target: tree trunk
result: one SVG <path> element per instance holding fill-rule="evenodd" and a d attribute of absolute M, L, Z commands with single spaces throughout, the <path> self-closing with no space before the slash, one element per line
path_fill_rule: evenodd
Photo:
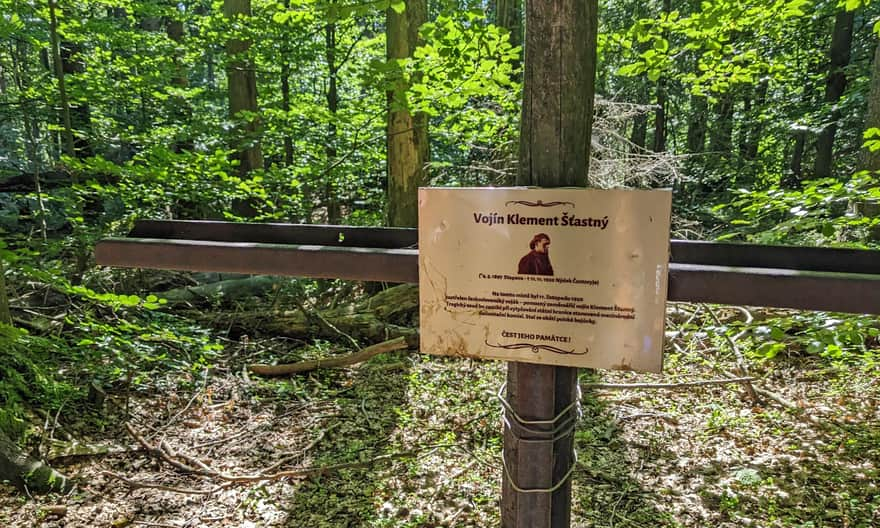
<path fill-rule="evenodd" d="M 242 313 L 237 316 L 231 329 L 252 335 L 256 332 L 273 335 L 308 340 L 317 338 L 339 341 L 347 341 L 348 335 L 361 343 L 376 343 L 401 336 L 408 337 L 416 335 L 418 331 L 412 327 L 418 312 L 418 287 L 411 283 L 390 288 L 370 297 L 353 308 L 347 306 L 319 311 L 303 310 L 282 313 L 274 312 L 258 313 L 252 312 Z M 203 311 L 193 316 L 203 315 Z"/>
<path fill-rule="evenodd" d="M 630 139 L 634 146 L 640 149 L 644 149 L 645 147 L 647 136 L 647 128 L 648 118 L 647 114 L 639 112 L 633 119 L 633 126 Z"/>
<path fill-rule="evenodd" d="M 328 23 L 325 28 L 326 58 L 328 69 L 328 86 L 326 94 L 327 104 L 330 115 L 327 131 L 326 152 L 326 158 L 327 169 L 324 175 L 325 181 L 325 193 L 324 200 L 327 210 L 327 223 L 332 225 L 341 223 L 341 212 L 338 191 L 336 187 L 333 167 L 336 162 L 338 137 L 336 120 L 339 103 L 337 83 L 338 68 L 336 62 L 336 23 Z"/>
<path fill-rule="evenodd" d="M 656 89 L 656 108 L 654 125 L 653 146 L 652 150 L 655 152 L 664 152 L 666 148 L 667 124 L 667 108 L 668 98 L 666 80 L 662 76 L 657 80 Z M 671 11 L 671 0 L 663 0 L 663 14 L 668 16 Z M 669 39 L 668 31 L 663 30 L 663 38 L 667 40 Z"/>
<path fill-rule="evenodd" d="M 550 187 L 587 185 L 588 179 L 596 68 L 598 0 L 526 0 L 526 16 L 525 61 L 518 184 Z M 503 474 L 502 505 L 502 526 L 506 528 L 566 528 L 570 525 L 571 507 L 571 481 L 564 479 L 572 463 L 573 434 L 547 442 L 534 442 L 529 439 L 548 439 L 547 434 L 534 435 L 504 427 L 504 453 L 507 469 Z M 576 399 L 577 369 L 512 362 L 508 365 L 507 399 L 515 412 L 525 420 L 551 421 Z M 558 490 L 544 493 L 522 493 L 516 489 L 548 489 L 558 484 Z"/>
<path fill-rule="evenodd" d="M 427 116 L 423 113 L 412 115 L 406 108 L 406 85 L 400 80 L 395 90 L 388 92 L 387 149 L 388 213 L 388 225 L 399 227 L 416 227 L 418 218 L 417 195 L 418 187 L 427 184 L 427 168 L 429 150 L 427 130 Z M 388 60 L 409 58 L 419 42 L 418 28 L 427 21 L 427 0 L 407 0 L 404 13 L 400 14 L 390 8 L 386 11 L 387 55 Z"/>
<path fill-rule="evenodd" d="M 189 84 L 187 70 L 184 60 L 182 47 L 184 42 L 184 24 L 182 20 L 168 19 L 166 23 L 166 36 L 177 45 L 173 53 L 173 72 L 170 82 L 171 86 L 179 88 L 186 88 Z M 184 97 L 174 96 L 169 99 L 171 107 L 169 112 L 176 122 L 183 125 L 189 122 L 192 116 L 192 108 L 188 100 Z M 175 152 L 189 151 L 193 150 L 193 142 L 191 137 L 177 137 L 172 147 Z"/>
<path fill-rule="evenodd" d="M 788 172 L 784 176 L 781 182 L 782 186 L 786 188 L 793 189 L 798 187 L 803 179 L 803 156 L 805 151 L 807 135 L 806 130 L 799 130 L 794 133 L 794 145 L 788 168 Z"/>
<path fill-rule="evenodd" d="M 0 323 L 1 323 L 11 326 L 13 325 L 13 321 L 10 309 L 8 297 L 8 291 L 5 276 L 5 264 L 1 256 L 0 258 Z"/>
<path fill-rule="evenodd" d="M 744 116 L 744 123 L 741 130 L 740 154 L 743 159 L 751 161 L 757 158 L 759 146 L 763 130 L 763 123 L 760 117 L 763 107 L 766 101 L 766 95 L 768 88 L 768 81 L 763 81 L 756 88 L 754 94 L 754 98 L 746 98 L 747 103 L 744 106 L 743 112 Z"/>
<path fill-rule="evenodd" d="M 729 158 L 732 147 L 732 135 L 733 125 L 734 103 L 733 95 L 730 91 L 722 94 L 716 106 L 715 113 L 717 117 L 717 121 L 711 131 L 710 140 L 710 149 L 713 153 L 718 154 L 723 158 Z"/>
<path fill-rule="evenodd" d="M 690 154 L 698 154 L 704 152 L 707 127 L 708 99 L 704 96 L 691 95 L 690 112 L 688 118 L 687 141 L 687 152 Z"/>
<path fill-rule="evenodd" d="M 522 0 L 495 0 L 495 25 L 508 30 L 510 34 L 510 42 L 512 46 L 520 46 L 522 43 Z"/>
<path fill-rule="evenodd" d="M 850 60 L 853 31 L 854 12 L 844 10 L 836 14 L 829 57 L 829 67 L 826 79 L 825 102 L 831 109 L 829 119 L 818 136 L 816 157 L 814 163 L 814 177 L 823 178 L 832 176 L 833 168 L 833 146 L 837 128 L 837 123 L 841 116 L 841 112 L 836 106 L 845 91 L 847 83 L 845 69 Z"/>
<path fill-rule="evenodd" d="M 284 56 L 281 68 L 281 94 L 282 98 L 281 105 L 285 118 L 284 135 L 283 139 L 284 161 L 285 166 L 289 167 L 293 165 L 293 141 L 289 132 L 289 126 L 286 125 L 290 111 L 290 62 Z"/>
<path fill-rule="evenodd" d="M 293 142 L 292 137 L 289 132 L 289 119 L 291 95 L 290 88 L 290 77 L 291 73 L 290 66 L 290 60 L 288 56 L 290 52 L 286 43 L 282 45 L 281 70 L 281 107 L 284 113 L 284 132 L 283 139 L 284 161 L 285 166 L 289 167 L 293 165 Z M 284 0 L 284 6 L 287 11 L 290 7 L 290 0 Z"/>
<path fill-rule="evenodd" d="M 42 188 L 38 139 L 39 133 L 38 123 L 31 118 L 31 112 L 27 103 L 23 100 L 23 96 L 29 88 L 29 84 L 24 66 L 27 54 L 27 43 L 23 41 L 18 41 L 14 49 L 10 49 L 10 54 L 13 62 L 12 73 L 14 82 L 22 100 L 19 105 L 23 123 L 23 128 L 27 141 L 27 149 L 31 165 L 32 179 L 36 196 L 41 238 L 47 241 L 47 215 Z"/>
<path fill-rule="evenodd" d="M 870 90 L 867 105 L 864 129 L 866 131 L 873 128 L 880 129 L 880 41 L 875 48 L 872 69 Z M 863 148 L 860 153 L 859 166 L 860 170 L 865 170 L 876 171 L 880 170 L 880 150 L 873 151 Z M 880 140 L 880 136 L 874 138 Z"/>
<path fill-rule="evenodd" d="M 62 63 L 58 33 L 57 28 L 56 0 L 48 0 L 49 20 L 49 32 L 50 42 L 54 72 L 58 85 L 60 110 L 62 127 L 62 148 L 64 153 L 69 156 L 75 157 L 75 147 L 73 129 L 69 102 L 65 80 L 65 73 Z"/>
<path fill-rule="evenodd" d="M 655 152 L 662 152 L 666 150 L 666 120 L 667 98 L 665 82 L 662 78 L 657 81 L 656 94 L 657 99 L 654 126 L 653 145 L 652 150 Z"/>
<path fill-rule="evenodd" d="M 648 115 L 640 109 L 633 119 L 632 128 L 630 136 L 630 140 L 634 147 L 634 151 L 638 153 L 644 150 L 646 146 L 648 119 Z M 642 78 L 635 78 L 632 80 L 635 84 L 635 103 L 641 106 L 648 104 L 648 93 L 645 82 Z"/>
<path fill-rule="evenodd" d="M 71 489 L 72 483 L 68 478 L 45 464 L 31 457 L 22 451 L 16 444 L 4 431 L 0 430 L 0 481 L 8 481 L 18 488 L 30 492 L 48 492 L 52 491 L 65 492 Z"/>
<path fill-rule="evenodd" d="M 229 57 L 227 72 L 230 116 L 235 120 L 244 121 L 237 128 L 234 147 L 239 153 L 239 175 L 246 176 L 251 170 L 263 168 L 263 160 L 259 138 L 260 127 L 258 118 L 240 116 L 241 112 L 258 113 L 255 69 L 247 54 L 252 42 L 233 38 L 227 41 L 226 50 Z M 232 23 L 251 17 L 251 0 L 224 0 L 224 14 Z"/>

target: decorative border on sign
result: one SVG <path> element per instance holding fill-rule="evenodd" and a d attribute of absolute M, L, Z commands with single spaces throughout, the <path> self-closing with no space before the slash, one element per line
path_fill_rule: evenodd
<path fill-rule="evenodd" d="M 540 200 L 533 202 L 525 200 L 514 200 L 506 202 L 505 206 L 509 206 L 512 204 L 516 204 L 523 205 L 531 207 L 553 207 L 561 205 L 570 205 L 571 207 L 575 207 L 575 204 L 571 202 L 563 201 L 544 202 Z"/>
<path fill-rule="evenodd" d="M 489 343 L 486 339 L 485 344 L 490 347 L 511 350 L 517 350 L 526 348 L 537 354 L 540 351 L 545 351 L 565 355 L 585 355 L 589 351 L 577 352 L 573 350 L 566 350 L 550 345 L 527 343 L 516 343 L 507 345 L 493 344 Z"/>

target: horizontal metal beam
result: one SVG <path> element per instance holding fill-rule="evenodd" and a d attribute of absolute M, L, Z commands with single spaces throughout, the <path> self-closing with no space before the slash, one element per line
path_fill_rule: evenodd
<path fill-rule="evenodd" d="M 748 268 L 691 264 L 670 264 L 668 301 L 702 302 L 724 304 L 871 314 L 880 314 L 880 275 L 820 272 L 765 268 Z"/>
<path fill-rule="evenodd" d="M 315 245 L 290 245 L 237 242 L 148 239 L 106 239 L 97 244 L 95 250 L 96 262 L 101 265 L 136 268 L 258 274 L 390 282 L 418 282 L 417 250 L 366 248 L 344 248 Z"/>
<path fill-rule="evenodd" d="M 848 273 L 880 274 L 880 251 L 859 249 L 743 244 L 694 241 L 671 240 L 670 262 L 686 264 L 696 264 L 759 268 L 771 268 L 797 270 Z"/>
<path fill-rule="evenodd" d="M 411 249 L 345 248 L 314 245 L 290 245 L 235 242 L 120 238 L 101 241 L 96 247 L 96 260 L 100 265 L 140 268 L 243 273 L 393 282 L 418 283 L 418 251 Z M 854 274 L 670 263 L 668 300 L 846 312 L 880 314 L 880 275 Z"/>
<path fill-rule="evenodd" d="M 135 238 L 197 240 L 225 242 L 247 242 L 271 244 L 291 244 L 347 247 L 398 248 L 415 247 L 418 239 L 417 230 L 408 228 L 388 228 L 301 224 L 267 223 L 243 223 L 211 221 L 139 220 L 128 236 Z"/>
<path fill-rule="evenodd" d="M 272 223 L 266 224 L 207 221 L 143 220 L 137 222 L 129 237 L 146 238 L 217 241 L 222 242 L 248 242 L 272 244 L 288 244 L 380 248 L 415 248 L 418 241 L 417 229 Z M 825 248 L 724 243 L 697 241 L 672 240 L 670 246 L 670 262 L 674 263 L 834 272 L 880 274 L 880 251 L 840 248 Z"/>

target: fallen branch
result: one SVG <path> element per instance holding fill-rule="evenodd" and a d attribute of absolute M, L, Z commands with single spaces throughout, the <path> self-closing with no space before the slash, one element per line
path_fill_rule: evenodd
<path fill-rule="evenodd" d="M 157 447 L 150 444 L 132 428 L 130 424 L 126 422 L 125 427 L 128 433 L 150 454 L 164 461 L 177 469 L 186 473 L 191 473 L 211 477 L 216 476 L 218 472 L 211 470 L 198 469 L 175 460 L 172 455 L 165 451 L 161 445 Z"/>
<path fill-rule="evenodd" d="M 249 365 L 248 369 L 253 373 L 266 376 L 281 376 L 310 371 L 320 368 L 336 368 L 363 362 L 379 354 L 408 348 L 410 346 L 405 337 L 400 337 L 367 347 L 348 355 L 323 359 L 303 361 L 298 363 L 277 365 L 255 364 Z"/>
<path fill-rule="evenodd" d="M 638 389 L 667 389 L 671 390 L 684 389 L 695 387 L 731 384 L 736 383 L 745 384 L 749 384 L 756 379 L 752 377 L 739 377 L 732 378 L 708 380 L 688 382 L 670 383 L 591 383 L 581 384 L 582 388 L 615 390 Z"/>
<path fill-rule="evenodd" d="M 204 495 L 209 495 L 221 490 L 227 486 L 219 485 L 213 488 L 205 490 L 187 488 L 183 488 L 147 482 L 130 480 L 116 473 L 108 471 L 103 471 L 102 474 L 106 476 L 122 482 L 131 489 L 154 489 L 181 494 Z"/>
<path fill-rule="evenodd" d="M 813 425 L 822 428 L 827 428 L 832 427 L 842 428 L 842 425 L 832 418 L 818 418 L 812 415 L 804 408 L 769 390 L 759 388 L 756 389 L 759 394 L 773 401 L 794 414 Z"/>
<path fill-rule="evenodd" d="M 387 463 L 395 460 L 414 457 L 426 451 L 434 452 L 442 448 L 459 446 L 459 444 L 436 444 L 420 447 L 407 451 L 380 455 L 368 460 L 323 466 L 303 467 L 280 471 L 270 472 L 279 466 L 273 465 L 256 474 L 244 475 L 225 474 L 210 467 L 202 461 L 186 455 L 174 454 L 169 447 L 163 443 L 156 447 L 149 444 L 132 429 L 127 423 L 126 430 L 144 447 L 146 451 L 183 472 L 215 479 L 225 482 L 210 489 L 199 489 L 183 488 L 147 482 L 134 481 L 112 472 L 106 471 L 102 474 L 122 482 L 132 489 L 154 489 L 183 494 L 210 495 L 231 485 L 280 480 L 286 478 L 302 478 L 314 475 L 324 475 L 341 470 L 373 467 L 381 463 Z M 181 457 L 193 466 L 184 464 L 174 459 L 174 457 Z"/>
<path fill-rule="evenodd" d="M 749 374 L 744 358 L 739 348 L 734 339 L 725 332 L 722 332 L 722 336 L 726 339 L 731 348 L 736 360 L 739 375 L 748 376 Z M 744 386 L 751 400 L 755 404 L 760 404 L 760 399 L 754 387 L 750 382 L 746 382 Z M 704 308 L 719 327 L 724 326 L 712 308 L 705 304 L 699 305 Z M 735 337 L 740 338 L 744 333 L 740 333 Z"/>

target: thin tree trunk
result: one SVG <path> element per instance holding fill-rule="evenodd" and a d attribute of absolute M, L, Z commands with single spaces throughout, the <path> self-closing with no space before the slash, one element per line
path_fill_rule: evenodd
<path fill-rule="evenodd" d="M 688 118 L 687 141 L 687 152 L 691 154 L 698 154 L 704 152 L 707 127 L 708 101 L 705 96 L 691 95 L 690 112 Z"/>
<path fill-rule="evenodd" d="M 25 133 L 27 137 L 28 148 L 27 148 L 30 159 L 35 191 L 39 214 L 40 235 L 43 240 L 47 240 L 47 225 L 46 220 L 47 216 L 40 176 L 40 163 L 37 136 L 37 125 L 32 122 L 30 111 L 22 95 L 27 92 L 28 84 L 25 79 L 26 72 L 23 66 L 26 53 L 24 41 L 18 41 L 17 50 L 11 52 L 13 63 L 13 78 L 21 98 L 20 107 Z"/>
<path fill-rule="evenodd" d="M 512 46 L 520 46 L 522 43 L 522 33 L 523 29 L 522 22 L 522 0 L 495 0 L 495 25 L 508 30 L 510 34 L 510 42 Z"/>
<path fill-rule="evenodd" d="M 654 125 L 653 144 L 652 150 L 655 152 L 662 152 L 666 150 L 667 122 L 667 110 L 668 98 L 666 82 L 665 78 L 661 77 L 657 80 L 656 89 L 656 108 Z M 663 14 L 668 16 L 671 11 L 671 0 L 663 0 Z M 663 38 L 667 40 L 669 39 L 668 31 L 663 31 Z"/>
<path fill-rule="evenodd" d="M 716 125 L 711 129 L 710 140 L 710 150 L 714 153 L 719 154 L 723 158 L 729 158 L 732 147 L 732 137 L 734 106 L 733 94 L 730 91 L 721 95 L 715 109 L 715 113 L 717 117 Z"/>
<path fill-rule="evenodd" d="M 246 175 L 252 170 L 263 168 L 263 158 L 259 138 L 260 124 L 257 118 L 240 116 L 241 112 L 258 113 L 255 69 L 247 54 L 251 45 L 250 41 L 233 38 L 227 41 L 226 50 L 229 57 L 227 72 L 230 116 L 234 119 L 244 121 L 238 128 L 235 148 L 238 152 L 239 166 L 239 174 Z M 231 21 L 238 21 L 251 16 L 251 0 L 224 0 L 224 15 Z"/>
<path fill-rule="evenodd" d="M 284 113 L 286 123 L 290 112 L 290 63 L 285 56 L 281 66 L 281 94 L 282 96 L 281 107 Z M 289 167 L 293 165 L 293 141 L 289 131 L 289 127 L 285 125 L 284 130 L 285 130 L 283 139 L 284 159 L 285 166 Z"/>
<path fill-rule="evenodd" d="M 666 150 L 666 120 L 667 98 L 665 82 L 662 78 L 657 81 L 656 94 L 657 99 L 655 115 L 653 141 L 652 151 L 656 152 L 662 152 Z"/>
<path fill-rule="evenodd" d="M 166 23 L 166 36 L 177 45 L 173 54 L 174 71 L 170 81 L 172 87 L 185 88 L 189 85 L 187 69 L 182 54 L 182 46 L 184 42 L 184 24 L 182 20 L 168 19 Z M 192 109 L 188 100 L 184 97 L 175 96 L 169 100 L 172 107 L 170 112 L 177 122 L 182 125 L 187 124 L 192 118 Z M 172 146 L 175 152 L 189 151 L 193 150 L 193 142 L 191 137 L 178 137 Z"/>
<path fill-rule="evenodd" d="M 766 95 L 768 88 L 768 81 L 762 81 L 756 88 L 753 101 L 751 99 L 748 109 L 744 108 L 744 119 L 746 123 L 743 128 L 742 134 L 743 140 L 741 147 L 741 155 L 746 160 L 756 160 L 763 131 L 763 120 L 759 118 L 766 101 Z"/>
<path fill-rule="evenodd" d="M 336 121 L 339 102 L 337 83 L 338 68 L 336 62 L 336 24 L 328 23 L 325 28 L 326 54 L 326 59 L 328 67 L 328 87 L 326 95 L 328 108 L 330 115 L 327 131 L 326 153 L 328 169 L 325 175 L 325 196 L 324 200 L 327 205 L 327 220 L 330 225 L 341 223 L 341 212 L 338 194 L 335 184 L 334 171 L 330 168 L 334 165 L 337 155 L 337 126 Z"/>
<path fill-rule="evenodd" d="M 0 256 L 0 323 L 12 326 L 14 323 L 11 315 L 7 285 L 5 275 L 5 265 L 4 260 Z"/>
<path fill-rule="evenodd" d="M 289 167 L 293 165 L 293 142 L 292 137 L 289 132 L 289 127 L 287 124 L 290 111 L 291 92 L 290 91 L 290 77 L 291 73 L 290 64 L 290 60 L 288 56 L 289 51 L 286 44 L 282 46 L 281 69 L 281 76 L 280 83 L 282 100 L 281 101 L 281 107 L 284 113 L 285 121 L 283 142 L 284 158 L 284 162 L 285 166 Z M 285 9 L 290 9 L 290 0 L 284 0 L 284 5 Z"/>
<path fill-rule="evenodd" d="M 75 156 L 75 146 L 69 101 L 65 81 L 64 69 L 62 64 L 59 40 L 57 28 L 58 27 L 56 11 L 56 0 L 48 0 L 49 18 L 49 30 L 50 42 L 54 71 L 58 86 L 62 128 L 63 150 L 65 154 L 72 157 Z"/>
<path fill-rule="evenodd" d="M 387 152 L 388 204 L 388 222 L 390 226 L 405 227 L 416 227 L 418 219 L 417 192 L 419 187 L 426 184 L 429 150 L 427 128 L 427 116 L 423 113 L 411 114 L 406 108 L 406 84 L 400 81 L 395 90 L 388 92 Z M 418 29 L 427 19 L 427 0 L 407 0 L 404 13 L 400 14 L 390 7 L 386 12 L 387 54 L 388 60 L 409 58 L 419 42 Z"/>
<path fill-rule="evenodd" d="M 785 188 L 797 188 L 803 179 L 803 160 L 806 144 L 807 135 L 805 130 L 799 130 L 794 133 L 794 145 L 788 167 L 788 172 L 784 176 L 781 183 Z"/>
<path fill-rule="evenodd" d="M 832 176 L 833 168 L 833 146 L 837 128 L 837 123 L 841 117 L 841 112 L 835 105 L 842 97 L 847 85 L 845 69 L 850 60 L 853 31 L 854 12 L 844 10 L 836 14 L 829 57 L 829 67 L 826 79 L 825 103 L 832 108 L 828 121 L 817 138 L 817 150 L 814 165 L 814 177 L 823 178 Z"/>
<path fill-rule="evenodd" d="M 880 129 L 880 42 L 875 47 L 872 70 L 870 90 L 867 104 L 867 108 L 864 128 L 866 131 L 873 128 Z M 859 165 L 861 170 L 865 170 L 876 171 L 880 170 L 880 150 L 874 151 L 865 148 L 860 151 Z"/>
<path fill-rule="evenodd" d="M 93 155 L 94 151 L 89 139 L 91 127 L 91 112 L 89 103 L 85 101 L 69 101 L 69 107 L 73 136 L 75 154 L 78 159 L 84 159 Z M 60 53 L 62 66 L 66 82 L 70 79 L 85 73 L 86 69 L 85 63 L 80 57 L 81 48 L 79 44 L 71 41 L 63 41 L 60 45 Z"/>

